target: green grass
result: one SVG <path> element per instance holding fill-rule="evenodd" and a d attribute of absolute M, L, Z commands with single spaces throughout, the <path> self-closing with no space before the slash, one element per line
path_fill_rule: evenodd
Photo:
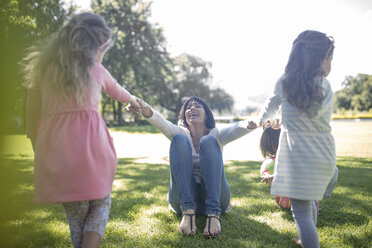
<path fill-rule="evenodd" d="M 235 162 L 225 165 L 226 175 L 231 188 L 233 211 L 222 217 L 223 235 L 217 238 L 208 240 L 201 235 L 205 224 L 205 217 L 197 217 L 197 235 L 190 237 L 180 234 L 177 230 L 180 218 L 168 210 L 166 199 L 169 180 L 169 166 L 164 164 L 141 164 L 130 158 L 120 159 L 112 193 L 112 205 L 110 217 L 101 247 L 296 247 L 290 240 L 298 235 L 290 211 L 281 210 L 270 195 L 268 186 L 260 182 L 259 175 L 260 162 L 255 161 Z M 63 208 L 59 205 L 39 205 L 33 203 L 33 171 L 32 152 L 29 144 L 16 136 L 9 138 L 7 152 L 0 161 L 0 193 L 2 198 L 0 202 L 0 247 L 72 247 L 69 235 L 69 230 Z M 337 163 L 339 170 L 339 179 L 338 184 L 331 198 L 326 198 L 320 202 L 321 211 L 318 220 L 317 228 L 320 238 L 321 247 L 371 247 L 372 233 L 371 215 L 372 211 L 372 181 L 371 172 L 372 158 L 339 157 Z M 8 151 L 13 149 L 20 151 L 13 153 Z"/>
<path fill-rule="evenodd" d="M 110 126 L 109 129 L 113 131 L 121 131 L 131 133 L 160 133 L 160 131 L 155 127 L 149 124 L 146 124 L 142 125 L 136 125 L 118 126 Z"/>

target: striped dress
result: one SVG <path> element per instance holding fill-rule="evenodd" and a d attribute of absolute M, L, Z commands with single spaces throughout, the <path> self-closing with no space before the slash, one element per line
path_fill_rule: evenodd
<path fill-rule="evenodd" d="M 324 77 L 320 77 L 315 80 L 320 80 L 325 94 L 325 98 L 320 108 L 316 114 L 311 116 L 298 109 L 290 104 L 283 94 L 281 78 L 276 84 L 273 93 L 267 100 L 259 116 L 260 120 L 264 122 L 274 116 L 278 112 L 280 105 L 282 108 L 282 121 L 281 132 L 275 165 L 275 177 L 272 184 L 271 190 L 271 194 L 278 195 L 301 200 L 321 200 L 328 184 L 334 173 L 336 165 L 335 144 L 331 131 L 330 122 L 332 110 L 333 96 L 332 90 L 329 81 Z"/>

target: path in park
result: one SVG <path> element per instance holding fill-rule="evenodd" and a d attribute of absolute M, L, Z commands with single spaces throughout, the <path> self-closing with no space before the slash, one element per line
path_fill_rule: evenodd
<path fill-rule="evenodd" d="M 163 134 L 134 134 L 123 132 L 111 132 L 114 142 L 118 157 L 140 158 L 136 162 L 157 163 L 168 163 L 168 159 L 170 142 Z M 262 156 L 260 154 L 258 146 L 261 133 L 261 130 L 255 130 L 245 136 L 226 145 L 223 152 L 224 161 L 231 160 L 261 160 Z"/>
<path fill-rule="evenodd" d="M 170 142 L 163 134 L 134 134 L 123 132 L 112 132 L 110 133 L 113 137 L 118 157 L 121 158 L 137 158 L 137 162 L 150 163 L 168 163 L 168 157 Z M 372 121 L 362 121 L 358 122 L 352 121 L 332 121 L 332 132 L 336 141 L 336 152 L 337 156 L 345 156 L 372 157 Z M 259 150 L 259 141 L 262 131 L 260 128 L 243 137 L 226 145 L 223 152 L 224 161 L 233 160 L 238 160 L 243 161 L 248 160 L 261 161 L 262 157 Z"/>

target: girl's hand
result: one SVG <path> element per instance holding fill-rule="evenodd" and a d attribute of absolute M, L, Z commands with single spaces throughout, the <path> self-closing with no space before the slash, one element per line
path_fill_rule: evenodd
<path fill-rule="evenodd" d="M 272 129 L 277 130 L 281 128 L 281 124 L 279 119 L 274 119 L 271 126 Z"/>
<path fill-rule="evenodd" d="M 262 124 L 263 128 L 264 129 L 271 128 L 275 130 L 277 130 L 281 128 L 280 120 L 278 119 L 275 119 L 271 120 L 267 120 L 266 123 L 259 123 Z"/>
<path fill-rule="evenodd" d="M 264 182 L 266 183 L 264 184 L 270 184 L 270 186 L 274 178 L 274 175 L 271 175 L 267 173 L 265 173 L 260 177 L 262 178 L 261 181 Z"/>
<path fill-rule="evenodd" d="M 130 99 L 129 103 L 126 107 L 126 109 L 128 112 L 137 114 L 140 113 L 140 106 L 138 102 L 137 101 L 138 98 L 132 95 Z"/>

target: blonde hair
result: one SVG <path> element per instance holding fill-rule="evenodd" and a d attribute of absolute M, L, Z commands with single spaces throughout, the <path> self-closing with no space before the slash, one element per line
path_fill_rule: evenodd
<path fill-rule="evenodd" d="M 112 36 L 112 32 L 102 17 L 93 13 L 86 12 L 75 15 L 64 26 L 59 33 L 55 34 L 47 41 L 47 45 L 41 43 L 28 49 L 28 53 L 22 62 L 24 68 L 26 83 L 30 88 L 42 81 L 46 71 L 51 72 L 50 83 L 54 85 L 63 94 L 66 99 L 71 100 L 70 93 L 73 95 L 77 103 L 81 105 L 88 86 L 92 81 L 90 72 L 95 60 L 95 55 L 98 49 L 103 50 L 109 47 Z"/>

